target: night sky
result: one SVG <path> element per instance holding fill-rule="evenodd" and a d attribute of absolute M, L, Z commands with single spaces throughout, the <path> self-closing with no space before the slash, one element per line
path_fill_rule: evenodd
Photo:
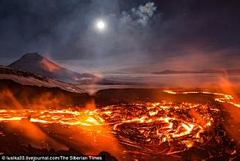
<path fill-rule="evenodd" d="M 236 68 L 240 68 L 240 0 L 160 0 L 156 1 L 142 0 L 0 0 L 0 64 L 7 65 L 22 56 L 23 54 L 31 52 L 37 52 L 73 70 L 80 71 L 83 67 L 102 71 L 139 66 L 143 66 L 146 68 L 157 68 L 159 71 L 167 69 L 190 69 L 190 70 L 210 68 L 224 68 L 229 69 Z M 100 32 L 95 29 L 94 22 L 98 19 L 103 19 L 106 23 L 107 27 L 104 32 Z"/>

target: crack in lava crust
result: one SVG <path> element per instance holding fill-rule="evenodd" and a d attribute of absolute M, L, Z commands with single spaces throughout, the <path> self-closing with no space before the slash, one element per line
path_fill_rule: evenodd
<path fill-rule="evenodd" d="M 172 154 L 184 151 L 193 146 L 195 142 L 203 143 L 205 141 L 201 135 L 204 131 L 212 125 L 213 121 L 209 110 L 212 110 L 206 105 L 199 104 L 183 103 L 162 102 L 160 103 L 146 104 L 142 104 L 115 106 L 110 106 L 101 111 L 101 117 L 105 119 L 106 121 L 114 124 L 112 133 L 115 135 L 123 146 L 126 147 L 127 151 L 138 152 L 150 154 Z M 215 112 L 219 111 L 214 108 Z M 107 117 L 104 113 L 108 113 Z"/>

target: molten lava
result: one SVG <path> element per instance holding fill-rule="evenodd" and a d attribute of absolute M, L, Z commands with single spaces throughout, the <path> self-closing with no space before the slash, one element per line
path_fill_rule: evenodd
<path fill-rule="evenodd" d="M 103 108 L 90 111 L 88 110 L 82 112 L 70 110 L 29 110 L 25 109 L 19 110 L 0 110 L 0 121 L 11 121 L 21 120 L 31 116 L 30 122 L 45 123 L 51 123 L 64 124 L 72 126 L 74 125 L 90 127 L 99 126 L 109 126 L 113 128 L 108 132 L 114 134 L 121 144 L 129 150 L 140 151 L 146 153 L 152 153 L 167 154 L 176 153 L 187 149 L 193 146 L 195 142 L 202 142 L 200 135 L 208 126 L 212 124 L 212 119 L 210 115 L 207 111 L 209 109 L 207 105 L 183 103 L 179 104 L 175 104 L 171 102 L 160 102 L 162 103 L 144 104 L 125 105 L 119 106 L 108 106 Z M 191 108 L 199 111 L 207 124 L 201 124 L 199 120 L 192 118 L 188 112 Z M 94 131 L 94 128 L 90 129 Z"/>
<path fill-rule="evenodd" d="M 192 103 L 188 103 L 184 102 L 180 103 L 162 101 L 155 103 L 139 103 L 131 104 L 113 105 L 96 109 L 82 111 L 78 111 L 73 109 L 55 110 L 50 109 L 46 110 L 34 109 L 24 109 L 10 110 L 4 109 L 0 110 L 0 121 L 19 121 L 27 118 L 32 122 L 47 124 L 62 124 L 68 126 L 78 126 L 88 130 L 85 131 L 94 134 L 95 131 L 100 129 L 96 127 L 108 127 L 104 133 L 114 134 L 120 144 L 125 149 L 124 152 L 134 152 L 146 154 L 165 154 L 167 155 L 182 152 L 196 145 L 197 145 L 206 143 L 209 139 L 207 133 L 215 123 L 213 116 L 218 115 L 219 109 L 208 104 Z M 234 103 L 232 96 L 219 93 L 201 92 L 185 92 L 163 91 L 172 94 L 186 94 L 195 93 L 210 94 L 218 96 L 214 101 L 229 103 L 239 108 L 239 104 Z"/>

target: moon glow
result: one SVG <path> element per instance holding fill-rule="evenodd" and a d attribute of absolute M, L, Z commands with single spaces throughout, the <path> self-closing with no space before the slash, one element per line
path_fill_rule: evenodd
<path fill-rule="evenodd" d="M 101 19 L 100 19 L 96 21 L 95 24 L 95 29 L 101 32 L 105 31 L 107 26 L 105 21 Z"/>

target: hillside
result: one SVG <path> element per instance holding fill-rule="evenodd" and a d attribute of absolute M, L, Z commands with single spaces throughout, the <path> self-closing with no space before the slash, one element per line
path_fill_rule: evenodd
<path fill-rule="evenodd" d="M 39 53 L 28 53 L 24 55 L 19 59 L 9 65 L 9 67 L 17 69 L 26 71 L 37 74 L 54 79 L 66 82 L 73 83 L 91 83 L 99 81 L 101 79 L 90 73 L 82 73 L 82 74 L 72 71 L 61 66 L 38 54 Z"/>

